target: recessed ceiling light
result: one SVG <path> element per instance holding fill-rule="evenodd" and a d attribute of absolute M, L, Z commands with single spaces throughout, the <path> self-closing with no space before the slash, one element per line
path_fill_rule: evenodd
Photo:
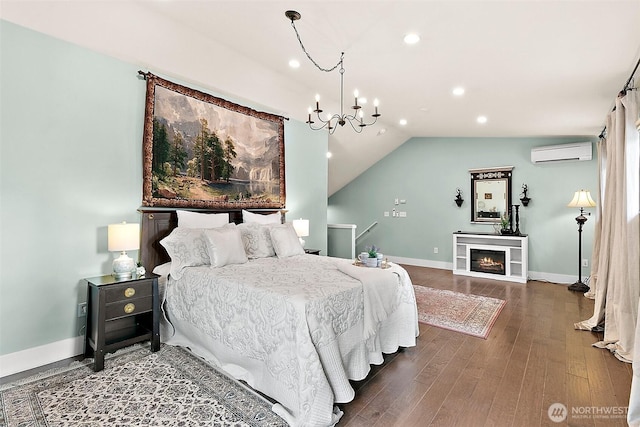
<path fill-rule="evenodd" d="M 417 43 L 420 41 L 420 37 L 418 34 L 414 33 L 409 33 L 404 36 L 404 42 L 409 45 L 412 45 Z"/>
<path fill-rule="evenodd" d="M 299 61 L 295 59 L 291 59 L 289 62 L 289 66 L 292 68 L 298 68 L 300 67 L 300 63 Z"/>
<path fill-rule="evenodd" d="M 400 119 L 399 122 L 399 124 L 403 126 L 407 124 L 407 120 L 405 119 Z"/>
<path fill-rule="evenodd" d="M 377 132 L 377 136 L 380 136 L 386 133 L 387 129 L 386 128 L 382 128 Z"/>
<path fill-rule="evenodd" d="M 465 91 L 465 89 L 464 88 L 459 86 L 460 87 L 456 87 L 452 90 L 452 94 L 456 96 L 460 96 L 464 95 Z"/>
<path fill-rule="evenodd" d="M 332 156 L 332 154 L 329 150 L 326 154 L 326 156 L 329 160 Z"/>
<path fill-rule="evenodd" d="M 487 123 L 487 117 L 482 115 L 481 115 L 476 118 L 478 119 L 476 119 L 479 124 L 483 124 Z"/>

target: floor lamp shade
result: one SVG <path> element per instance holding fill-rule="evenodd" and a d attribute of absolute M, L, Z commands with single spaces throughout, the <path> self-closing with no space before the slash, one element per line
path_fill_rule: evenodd
<path fill-rule="evenodd" d="M 582 245 L 581 239 L 583 226 L 587 219 L 584 215 L 584 208 L 597 206 L 595 202 L 592 198 L 589 191 L 581 190 L 575 192 L 573 199 L 569 202 L 568 207 L 580 207 L 580 215 L 575 218 L 578 225 L 578 232 L 579 236 L 578 243 L 578 281 L 568 287 L 569 290 L 584 293 L 589 290 L 589 286 L 582 282 L 581 271 Z"/>
<path fill-rule="evenodd" d="M 592 198 L 589 191 L 581 190 L 575 192 L 573 199 L 569 202 L 568 207 L 577 207 L 581 208 L 590 207 L 595 207 L 596 205 L 595 201 Z"/>
<path fill-rule="evenodd" d="M 138 250 L 140 246 L 140 229 L 139 224 L 129 224 L 124 222 L 119 224 L 114 224 L 108 225 L 108 250 L 111 252 L 121 252 L 120 256 L 113 261 L 113 274 L 118 279 L 124 279 L 131 278 L 136 266 L 134 260 L 127 255 L 126 250 Z"/>

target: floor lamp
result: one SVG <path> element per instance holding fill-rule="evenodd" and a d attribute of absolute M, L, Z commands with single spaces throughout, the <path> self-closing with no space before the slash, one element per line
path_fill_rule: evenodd
<path fill-rule="evenodd" d="M 582 190 L 575 192 L 573 199 L 567 206 L 570 207 L 580 207 L 580 215 L 574 219 L 576 219 L 578 226 L 578 232 L 579 236 L 578 243 L 578 281 L 568 287 L 569 290 L 584 293 L 589 290 L 589 286 L 582 282 L 581 271 L 582 247 L 582 229 L 584 224 L 587 220 L 587 218 L 584 214 L 584 208 L 589 207 L 595 207 L 596 205 L 591 196 L 589 191 Z"/>

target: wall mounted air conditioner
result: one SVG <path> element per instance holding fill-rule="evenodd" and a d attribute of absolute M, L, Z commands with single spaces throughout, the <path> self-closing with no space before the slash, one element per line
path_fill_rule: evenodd
<path fill-rule="evenodd" d="M 537 164 L 568 161 L 584 161 L 592 159 L 592 142 L 581 142 L 579 143 L 572 143 L 557 145 L 535 147 L 531 149 L 531 159 L 532 163 Z"/>

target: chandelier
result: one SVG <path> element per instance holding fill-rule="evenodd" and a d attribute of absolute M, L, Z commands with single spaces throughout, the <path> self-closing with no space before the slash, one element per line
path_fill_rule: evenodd
<path fill-rule="evenodd" d="M 341 53 L 340 58 L 336 65 L 330 68 L 323 68 L 312 58 L 305 48 L 295 25 L 295 21 L 301 19 L 301 14 L 296 11 L 290 10 L 285 12 L 285 16 L 291 20 L 291 24 L 295 32 L 300 45 L 303 51 L 311 62 L 321 71 L 326 72 L 331 72 L 339 67 L 340 79 L 340 114 L 327 114 L 325 120 L 321 116 L 322 110 L 319 104 L 319 95 L 316 95 L 315 102 L 315 109 L 309 107 L 308 112 L 308 119 L 306 122 L 312 130 L 319 130 L 327 128 L 330 134 L 333 134 L 338 125 L 343 126 L 348 122 L 355 132 L 361 133 L 364 127 L 372 125 L 376 123 L 377 119 L 381 114 L 378 113 L 378 99 L 374 100 L 374 113 L 370 116 L 374 119 L 370 122 L 365 122 L 363 109 L 359 103 L 359 95 L 358 90 L 354 91 L 354 105 L 350 107 L 354 112 L 351 114 L 344 114 L 344 52 Z M 314 119 L 318 121 L 318 125 L 312 118 L 312 113 L 315 113 Z"/>

